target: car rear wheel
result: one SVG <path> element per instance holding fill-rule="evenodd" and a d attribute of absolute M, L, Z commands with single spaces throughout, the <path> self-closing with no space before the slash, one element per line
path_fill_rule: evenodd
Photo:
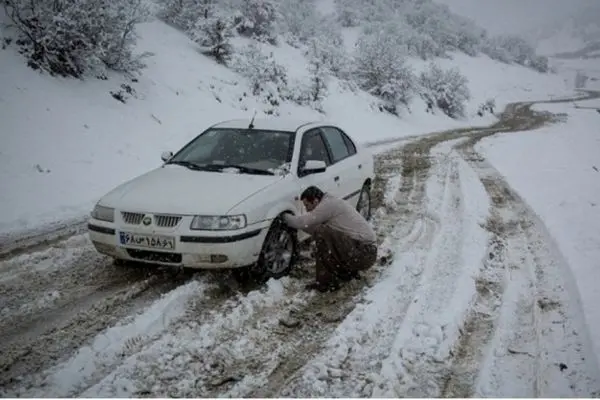
<path fill-rule="evenodd" d="M 233 270 L 237 280 L 247 281 L 249 279 L 258 282 L 264 282 L 270 278 L 278 279 L 288 274 L 295 263 L 297 255 L 297 240 L 295 231 L 286 226 L 280 218 L 276 218 L 273 222 L 263 244 L 260 256 L 256 264 L 247 268 Z"/>
<path fill-rule="evenodd" d="M 360 193 L 356 208 L 359 213 L 367 220 L 370 220 L 371 216 L 371 201 L 370 186 L 365 183 L 362 188 Z"/>

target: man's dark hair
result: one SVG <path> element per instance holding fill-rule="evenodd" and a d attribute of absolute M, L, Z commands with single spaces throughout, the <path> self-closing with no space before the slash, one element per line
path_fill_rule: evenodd
<path fill-rule="evenodd" d="M 323 197 L 325 193 L 322 190 L 315 186 L 310 186 L 303 191 L 301 195 L 301 200 L 306 200 L 312 202 L 316 200 L 320 201 Z"/>

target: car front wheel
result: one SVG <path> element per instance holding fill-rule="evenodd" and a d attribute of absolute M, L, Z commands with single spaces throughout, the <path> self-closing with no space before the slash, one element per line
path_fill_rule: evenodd
<path fill-rule="evenodd" d="M 273 222 L 266 237 L 257 263 L 253 266 L 243 270 L 234 270 L 237 278 L 245 281 L 249 278 L 258 282 L 263 282 L 271 278 L 277 279 L 287 275 L 295 263 L 297 251 L 297 240 L 295 231 L 286 226 L 278 216 Z"/>

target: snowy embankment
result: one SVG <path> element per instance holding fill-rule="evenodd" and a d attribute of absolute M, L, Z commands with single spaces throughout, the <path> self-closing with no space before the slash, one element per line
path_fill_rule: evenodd
<path fill-rule="evenodd" d="M 248 94 L 248 84 L 244 78 L 198 53 L 197 46 L 182 33 L 158 21 L 139 25 L 140 36 L 138 51 L 155 53 L 147 62 L 148 66 L 135 81 L 116 75 L 105 81 L 52 78 L 27 68 L 22 58 L 10 46 L 0 52 L 0 117 L 2 133 L 0 149 L 0 181 L 5 189 L 0 192 L 0 234 L 31 229 L 47 224 L 87 214 L 98 198 L 118 184 L 160 165 L 159 154 L 164 150 L 176 150 L 212 123 L 231 118 L 251 118 L 254 110 L 267 111 L 267 105 Z M 454 60 L 439 60 L 443 66 L 457 65 L 470 81 L 472 99 L 468 107 L 468 118 L 460 121 L 427 113 L 420 99 L 400 118 L 377 111 L 373 105 L 375 99 L 362 91 L 351 91 L 332 78 L 323 107 L 325 114 L 289 103 L 278 106 L 278 114 L 296 119 L 327 119 L 338 124 L 363 143 L 418 134 L 460 126 L 488 124 L 494 117 L 476 117 L 478 106 L 490 97 L 496 100 L 498 111 L 509 101 L 536 99 L 570 93 L 571 82 L 566 82 L 558 75 L 540 74 L 522 67 L 497 63 L 484 56 L 474 58 L 456 54 Z M 271 48 L 277 61 L 289 68 L 290 75 L 299 76 L 306 72 L 306 61 L 299 50 L 286 45 Z M 112 97 L 110 92 L 122 92 L 125 104 Z M 414 62 L 416 71 L 423 66 L 423 62 Z"/>
<path fill-rule="evenodd" d="M 502 134 L 482 141 L 478 149 L 506 178 L 511 185 L 535 211 L 543 221 L 569 266 L 571 275 L 577 290 L 570 292 L 574 303 L 581 301 L 591 337 L 594 342 L 595 353 L 600 356 L 600 314 L 597 309 L 600 298 L 598 283 L 600 279 L 600 165 L 600 137 L 597 130 L 600 125 L 600 114 L 591 109 L 575 109 L 572 104 L 534 106 L 540 110 L 546 110 L 556 113 L 568 113 L 568 121 L 531 132 Z M 579 106 L 599 105 L 597 101 L 577 102 Z M 581 299 L 576 296 L 579 291 Z"/>

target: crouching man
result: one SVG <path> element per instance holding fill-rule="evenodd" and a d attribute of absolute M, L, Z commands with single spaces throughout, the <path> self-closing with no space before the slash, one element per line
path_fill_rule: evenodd
<path fill-rule="evenodd" d="M 360 277 L 360 271 L 370 268 L 376 261 L 377 256 L 376 235 L 367 220 L 346 201 L 323 192 L 314 185 L 304 190 L 301 195 L 301 199 L 308 213 L 297 216 L 286 214 L 284 218 L 285 223 L 290 227 L 304 231 L 314 238 L 316 246 L 316 282 L 309 284 L 306 289 L 316 289 L 322 292 L 338 290 L 341 282 Z"/>

